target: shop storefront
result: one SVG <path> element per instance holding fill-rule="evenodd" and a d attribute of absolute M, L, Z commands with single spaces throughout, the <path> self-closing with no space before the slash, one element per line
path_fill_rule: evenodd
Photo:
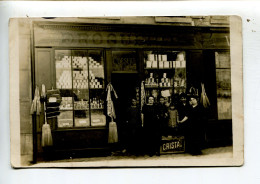
<path fill-rule="evenodd" d="M 52 151 L 56 157 L 63 156 L 72 157 L 79 152 L 89 155 L 95 156 L 101 153 L 110 153 L 111 146 L 108 142 L 109 123 L 112 119 L 107 116 L 107 85 L 112 84 L 119 98 L 114 100 L 119 139 L 122 133 L 120 129 L 126 121 L 127 109 L 131 104 L 131 99 L 136 99 L 138 108 L 141 116 L 141 109 L 149 96 L 153 96 L 157 104 L 160 100 L 160 96 L 164 96 L 165 101 L 170 104 L 177 102 L 180 94 L 189 92 L 192 87 L 198 90 L 199 96 L 202 91 L 201 84 L 203 84 L 210 102 L 210 106 L 207 110 L 208 123 L 205 128 L 208 132 L 205 136 L 206 141 L 214 140 L 214 128 L 224 126 L 228 136 L 230 136 L 231 119 L 231 105 L 229 39 L 229 26 L 223 26 L 184 26 L 151 24 L 152 25 L 132 24 L 94 24 L 47 21 L 32 22 L 31 40 L 33 44 L 32 51 L 32 96 L 35 96 L 35 88 L 39 87 L 40 91 L 43 84 L 45 85 L 47 97 L 45 114 L 33 115 L 33 145 L 34 161 L 43 159 L 45 151 L 42 146 L 42 127 L 45 122 L 45 115 L 51 127 L 53 142 Z M 161 153 L 175 153 L 184 151 L 185 138 L 181 135 L 172 135 L 162 140 Z M 56 96 L 59 101 L 52 101 Z M 51 102 L 57 102 L 56 106 Z M 41 110 L 44 112 L 44 105 Z"/>

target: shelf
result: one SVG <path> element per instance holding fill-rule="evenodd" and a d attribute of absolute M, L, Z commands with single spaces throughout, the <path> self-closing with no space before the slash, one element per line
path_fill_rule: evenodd
<path fill-rule="evenodd" d="M 174 68 L 143 68 L 146 70 L 172 70 L 176 68 Z"/>
<path fill-rule="evenodd" d="M 164 89 L 175 88 L 173 86 L 159 87 L 155 87 L 157 86 L 153 87 L 145 87 L 145 89 Z"/>
<path fill-rule="evenodd" d="M 89 88 L 92 90 L 104 90 L 104 88 Z"/>
<path fill-rule="evenodd" d="M 91 108 L 91 110 L 104 110 L 104 108 Z"/>
<path fill-rule="evenodd" d="M 83 111 L 96 110 L 104 110 L 104 108 L 92 108 L 88 109 L 90 108 L 87 108 L 83 109 L 74 109 L 74 111 L 80 111 L 85 110 Z"/>
<path fill-rule="evenodd" d="M 126 74 L 137 74 L 139 72 L 137 71 L 112 71 L 112 73 L 116 73 L 121 74 L 125 73 Z"/>
<path fill-rule="evenodd" d="M 159 88 L 158 86 L 145 86 L 145 89 L 150 88 L 150 89 Z"/>
<path fill-rule="evenodd" d="M 176 86 L 173 88 L 187 88 L 184 86 Z"/>
<path fill-rule="evenodd" d="M 60 111 L 73 111 L 73 109 L 60 109 Z"/>
<path fill-rule="evenodd" d="M 56 70 L 71 70 L 71 68 L 57 68 L 56 66 Z"/>
<path fill-rule="evenodd" d="M 53 132 L 57 132 L 68 131 L 77 131 L 92 130 L 96 130 L 101 129 L 99 130 L 107 129 L 107 127 L 105 126 L 87 126 L 85 127 L 79 127 L 71 128 L 73 127 L 62 128 L 58 128 L 55 130 L 53 130 Z"/>
<path fill-rule="evenodd" d="M 178 68 L 174 67 L 176 68 L 143 68 L 146 70 L 168 70 L 181 69 L 186 69 L 186 67 L 176 67 Z"/>

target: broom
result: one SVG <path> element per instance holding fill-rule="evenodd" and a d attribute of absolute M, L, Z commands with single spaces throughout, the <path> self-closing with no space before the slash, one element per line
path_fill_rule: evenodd
<path fill-rule="evenodd" d="M 111 121 L 109 124 L 109 130 L 108 143 L 116 143 L 118 142 L 118 138 L 117 127 L 116 122 L 113 121 L 113 117 Z"/>
<path fill-rule="evenodd" d="M 44 101 L 44 108 L 45 122 L 42 127 L 42 147 L 52 146 L 53 144 L 52 138 L 50 125 L 47 123 L 46 112 L 46 106 Z"/>

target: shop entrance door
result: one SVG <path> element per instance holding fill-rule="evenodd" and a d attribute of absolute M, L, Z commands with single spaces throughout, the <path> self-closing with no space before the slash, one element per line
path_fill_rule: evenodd
<path fill-rule="evenodd" d="M 126 118 L 125 120 L 127 108 L 131 105 L 131 99 L 134 98 L 136 99 L 137 95 L 137 92 L 139 95 L 139 87 L 140 83 L 139 81 L 138 74 L 136 73 L 112 73 L 112 76 L 111 81 L 114 88 L 118 96 L 118 99 L 114 101 L 114 103 L 116 114 L 116 120 L 115 120 L 118 126 L 118 130 L 119 140 L 123 145 L 127 137 L 123 136 L 126 135 Z"/>

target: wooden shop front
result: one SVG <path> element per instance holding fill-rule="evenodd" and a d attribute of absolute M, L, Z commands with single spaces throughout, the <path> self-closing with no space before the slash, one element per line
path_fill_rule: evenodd
<path fill-rule="evenodd" d="M 108 123 L 111 119 L 107 117 L 106 108 L 106 90 L 107 84 L 112 83 L 119 97 L 115 102 L 118 126 L 123 123 L 126 111 L 129 104 L 130 97 L 136 97 L 140 105 L 140 94 L 141 82 L 144 81 L 146 94 L 157 97 L 163 92 L 168 94 L 168 101 L 173 100 L 176 95 L 186 91 L 192 86 L 200 90 L 203 82 L 211 104 L 208 115 L 211 122 L 231 122 L 231 109 L 221 109 L 221 103 L 231 104 L 230 83 L 230 66 L 226 62 L 230 63 L 229 54 L 229 27 L 201 27 L 157 25 L 100 24 L 67 23 L 42 21 L 33 23 L 33 37 L 32 41 L 34 46 L 33 53 L 32 72 L 33 90 L 37 86 L 45 85 L 47 90 L 54 89 L 59 89 L 61 98 L 60 113 L 57 117 L 47 119 L 51 126 L 53 139 L 53 147 L 57 156 L 64 156 L 63 152 L 69 157 L 73 157 L 77 151 L 86 151 L 84 156 L 95 155 L 101 150 L 109 152 L 108 135 Z M 39 116 L 34 116 L 34 158 L 41 160 L 43 150 L 41 146 L 41 129 L 44 122 L 44 113 Z M 170 150 L 169 145 L 164 148 Z"/>

